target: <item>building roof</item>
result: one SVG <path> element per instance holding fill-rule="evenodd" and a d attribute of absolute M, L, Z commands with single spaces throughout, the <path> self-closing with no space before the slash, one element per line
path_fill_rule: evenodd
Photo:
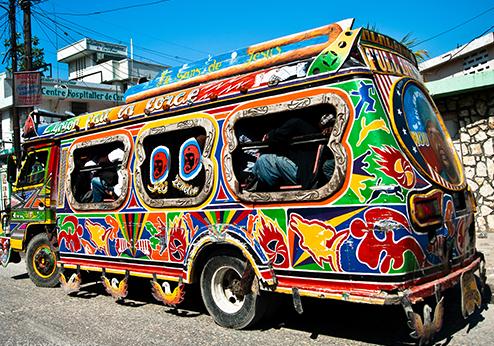
<path fill-rule="evenodd" d="M 450 62 L 456 59 L 462 58 L 474 51 L 490 45 L 494 44 L 494 32 L 491 32 L 485 35 L 459 47 L 443 54 L 437 57 L 430 59 L 419 64 L 419 70 L 423 72 L 428 70 Z"/>
<path fill-rule="evenodd" d="M 57 53 L 57 61 L 62 62 L 69 62 L 75 59 L 86 56 L 87 52 L 103 53 L 116 56 L 123 58 L 127 57 L 127 46 L 119 44 L 91 39 L 92 38 L 84 38 L 67 46 L 58 50 Z"/>

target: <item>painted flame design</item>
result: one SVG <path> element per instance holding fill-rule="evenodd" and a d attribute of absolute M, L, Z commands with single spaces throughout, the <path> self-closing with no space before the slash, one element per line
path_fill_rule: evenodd
<path fill-rule="evenodd" d="M 297 214 L 291 214 L 289 225 L 291 231 L 297 234 L 300 238 L 300 244 L 301 248 L 308 252 L 320 267 L 323 267 L 323 262 L 328 263 L 333 271 L 342 271 L 339 252 L 340 248 L 343 243 L 349 236 L 349 230 L 345 230 L 337 232 L 334 227 L 327 223 L 324 223 L 318 220 L 307 220 Z"/>
<path fill-rule="evenodd" d="M 185 257 L 187 244 L 186 231 L 184 221 L 184 217 L 176 216 L 173 220 L 170 225 L 170 232 L 169 243 L 168 247 L 171 260 L 177 262 L 182 262 Z"/>
<path fill-rule="evenodd" d="M 274 221 L 262 213 L 260 211 L 257 215 L 253 216 L 251 221 L 253 225 L 254 233 L 254 238 L 258 240 L 261 246 L 264 250 L 270 261 L 274 267 L 285 268 L 289 268 L 289 253 L 286 240 L 283 232 L 277 221 Z"/>
<path fill-rule="evenodd" d="M 400 151 L 388 145 L 384 145 L 382 149 L 376 147 L 372 147 L 380 158 L 375 162 L 380 165 L 380 170 L 394 179 L 403 187 L 409 189 L 415 185 L 416 181 L 416 177 L 410 162 L 404 157 Z"/>

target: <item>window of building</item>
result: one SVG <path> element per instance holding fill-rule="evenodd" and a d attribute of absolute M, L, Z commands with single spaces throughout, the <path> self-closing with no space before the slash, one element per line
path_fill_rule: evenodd
<path fill-rule="evenodd" d="M 75 68 L 76 76 L 78 77 L 82 77 L 87 66 L 86 65 L 86 57 L 80 57 L 82 58 L 78 58 L 75 62 Z"/>
<path fill-rule="evenodd" d="M 38 151 L 34 151 L 29 153 L 21 170 L 19 174 L 18 180 L 16 186 L 18 188 L 40 184 L 44 182 L 45 175 L 47 166 L 48 154 L 48 150 L 42 150 Z"/>
<path fill-rule="evenodd" d="M 267 202 L 324 199 L 336 191 L 345 179 L 347 155 L 341 143 L 349 115 L 349 107 L 338 94 L 322 94 L 285 102 L 239 111 L 227 119 L 224 127 L 226 132 L 227 143 L 223 163 L 228 184 L 240 199 L 253 202 Z M 300 191 L 311 191 L 306 194 Z"/>
<path fill-rule="evenodd" d="M 72 102 L 71 105 L 71 112 L 76 115 L 84 114 L 88 112 L 88 104 L 84 102 Z"/>
<path fill-rule="evenodd" d="M 481 72 L 489 68 L 489 55 L 487 49 L 483 49 L 475 52 L 464 58 L 463 65 L 464 74 L 472 74 L 476 73 Z"/>
<path fill-rule="evenodd" d="M 130 141 L 126 135 L 116 135 L 109 137 L 82 142 L 75 144 L 69 158 L 69 191 L 68 195 L 70 203 L 77 209 L 85 210 L 100 209 L 114 209 L 121 205 L 127 196 L 129 183 L 129 174 L 128 165 L 130 154 Z"/>
<path fill-rule="evenodd" d="M 151 207 L 178 206 L 191 206 L 198 205 L 204 201 L 211 192 L 213 185 L 213 167 L 211 159 L 213 142 L 215 135 L 214 127 L 211 120 L 199 117 L 195 119 L 169 124 L 163 127 L 162 122 L 157 122 L 142 132 L 136 143 L 137 150 L 136 179 L 137 192 L 146 204 Z"/>

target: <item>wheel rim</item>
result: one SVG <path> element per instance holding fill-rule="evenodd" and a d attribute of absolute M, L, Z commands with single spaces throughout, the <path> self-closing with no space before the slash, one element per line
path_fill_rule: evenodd
<path fill-rule="evenodd" d="M 56 269 L 56 259 L 54 254 L 48 245 L 42 245 L 36 249 L 34 253 L 32 262 L 35 273 L 39 276 L 43 278 L 48 278 L 52 276 Z"/>
<path fill-rule="evenodd" d="M 238 284 L 241 279 L 241 275 L 234 269 L 230 267 L 220 267 L 213 275 L 211 283 L 211 290 L 212 296 L 217 306 L 224 312 L 232 314 L 238 312 L 243 306 L 245 298 L 240 299 L 234 294 L 233 289 L 234 284 Z"/>

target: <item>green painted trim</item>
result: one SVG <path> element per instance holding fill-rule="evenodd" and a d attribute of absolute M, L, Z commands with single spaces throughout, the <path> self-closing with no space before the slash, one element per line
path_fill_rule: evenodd
<path fill-rule="evenodd" d="M 450 77 L 435 81 L 425 83 L 427 88 L 432 96 L 443 96 L 462 93 L 463 92 L 475 89 L 489 87 L 489 86 L 494 87 L 494 70 L 492 70 L 469 75 Z"/>

